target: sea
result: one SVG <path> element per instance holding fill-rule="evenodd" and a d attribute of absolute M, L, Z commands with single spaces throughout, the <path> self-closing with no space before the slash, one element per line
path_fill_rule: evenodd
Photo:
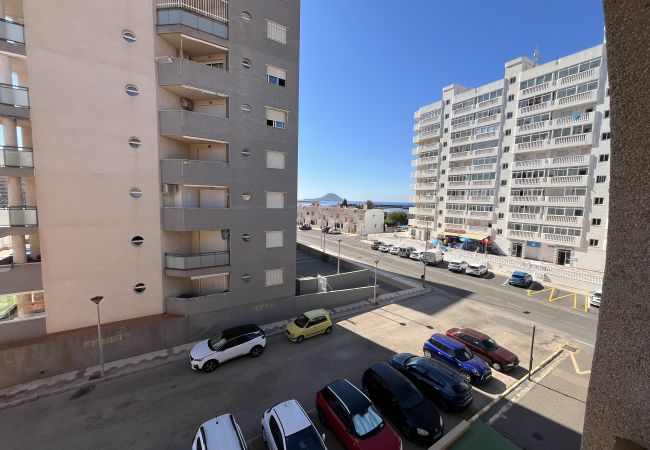
<path fill-rule="evenodd" d="M 414 203 L 406 202 L 373 202 L 376 208 L 382 209 L 386 212 L 404 212 L 408 213 L 409 207 L 413 207 L 416 205 Z M 335 206 L 340 202 L 334 201 L 320 201 L 320 206 Z M 348 201 L 349 204 L 353 204 L 362 205 L 366 203 L 366 201 Z M 298 205 L 309 205 L 313 202 L 309 201 L 298 201 Z"/>

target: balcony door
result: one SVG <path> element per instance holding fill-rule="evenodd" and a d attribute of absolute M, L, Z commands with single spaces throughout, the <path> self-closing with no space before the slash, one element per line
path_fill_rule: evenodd
<path fill-rule="evenodd" d="M 199 279 L 199 292 L 201 296 L 208 295 L 225 292 L 229 290 L 229 274 L 221 274 L 217 275 L 205 277 Z"/>
<path fill-rule="evenodd" d="M 199 197 L 199 207 L 204 208 L 223 208 L 227 207 L 227 191 L 224 189 L 201 189 Z"/>

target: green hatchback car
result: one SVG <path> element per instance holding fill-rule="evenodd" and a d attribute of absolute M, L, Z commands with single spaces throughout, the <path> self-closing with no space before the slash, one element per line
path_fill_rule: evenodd
<path fill-rule="evenodd" d="M 316 310 L 306 312 L 300 315 L 294 320 L 288 323 L 285 333 L 288 339 L 293 342 L 300 343 L 305 339 L 322 333 L 329 334 L 332 332 L 333 323 L 332 322 L 328 312 L 323 309 L 318 309 Z"/>

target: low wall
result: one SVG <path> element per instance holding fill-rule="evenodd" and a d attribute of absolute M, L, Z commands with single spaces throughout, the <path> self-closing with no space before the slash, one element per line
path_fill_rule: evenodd
<path fill-rule="evenodd" d="M 373 295 L 374 287 L 371 286 L 357 288 L 304 295 L 296 296 L 296 305 L 300 311 L 322 308 L 331 309 L 365 300 L 371 299 Z"/>
<path fill-rule="evenodd" d="M 17 341 L 30 339 L 43 336 L 46 334 L 45 316 L 36 317 L 18 320 L 11 320 L 0 322 L 0 344 Z"/>
<path fill-rule="evenodd" d="M 349 289 L 368 286 L 369 274 L 367 270 L 356 270 L 354 271 L 338 274 L 329 275 L 324 277 L 327 281 L 328 287 L 332 290 L 338 290 Z M 297 295 L 303 295 L 315 293 L 318 291 L 318 277 L 305 277 L 297 280 Z"/>

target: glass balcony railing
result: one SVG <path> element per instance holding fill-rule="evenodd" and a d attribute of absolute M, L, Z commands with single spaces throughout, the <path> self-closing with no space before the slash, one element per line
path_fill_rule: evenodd
<path fill-rule="evenodd" d="M 38 224 L 37 219 L 37 208 L 28 206 L 19 206 L 17 207 L 0 207 L 0 227 L 27 226 L 35 226 Z"/>
<path fill-rule="evenodd" d="M 230 256 L 229 251 L 222 251 L 220 252 L 210 252 L 184 255 L 180 254 L 173 254 L 169 253 L 165 254 L 165 267 L 171 269 L 188 270 L 212 267 L 225 266 L 230 264 Z"/>
<path fill-rule="evenodd" d="M 28 88 L 20 86 L 15 86 L 8 84 L 0 83 L 0 104 L 9 105 L 9 106 L 26 107 L 28 108 L 30 106 L 29 99 L 29 92 Z"/>
<path fill-rule="evenodd" d="M 24 33 L 24 25 L 16 22 L 11 21 L 7 19 L 0 18 L 0 40 L 3 40 L 9 42 L 21 44 L 25 44 Z"/>
<path fill-rule="evenodd" d="M 33 158 L 33 153 L 31 148 L 23 147 L 0 146 L 0 167 L 34 167 Z"/>

